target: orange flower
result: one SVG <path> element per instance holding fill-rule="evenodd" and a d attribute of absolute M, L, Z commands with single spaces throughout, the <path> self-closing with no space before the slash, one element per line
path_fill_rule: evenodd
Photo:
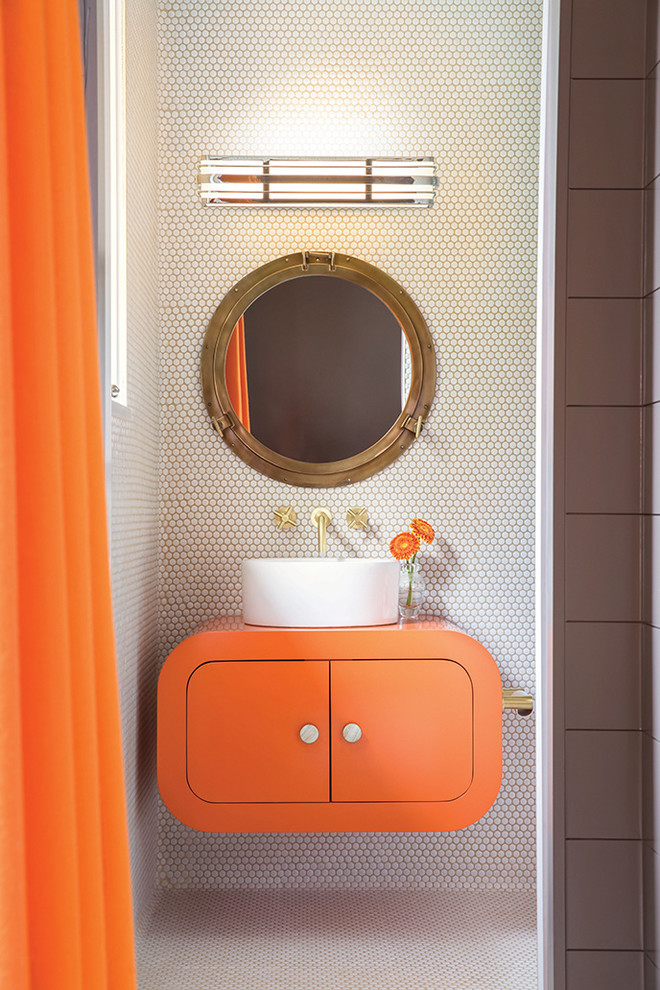
<path fill-rule="evenodd" d="M 410 527 L 413 533 L 416 536 L 428 544 L 432 543 L 435 537 L 435 533 L 433 527 L 423 519 L 416 518 L 412 520 Z"/>
<path fill-rule="evenodd" d="M 404 560 L 408 560 L 416 554 L 420 547 L 420 541 L 417 535 L 409 532 L 402 532 L 392 539 L 389 546 L 390 552 L 394 558 L 400 561 Z"/>

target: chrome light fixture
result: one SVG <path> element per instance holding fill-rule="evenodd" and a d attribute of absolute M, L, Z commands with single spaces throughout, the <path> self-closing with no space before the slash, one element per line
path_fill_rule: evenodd
<path fill-rule="evenodd" d="M 409 207 L 429 207 L 433 205 L 437 182 L 435 161 L 432 157 L 409 158 L 369 158 L 363 159 L 341 158 L 287 158 L 207 157 L 201 161 L 198 181 L 202 201 L 205 205 L 224 206 L 323 208 L 372 207 L 390 208 Z"/>

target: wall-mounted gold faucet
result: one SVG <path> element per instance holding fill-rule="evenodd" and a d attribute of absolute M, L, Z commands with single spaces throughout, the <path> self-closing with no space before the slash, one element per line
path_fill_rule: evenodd
<path fill-rule="evenodd" d="M 318 550 L 320 555 L 324 555 L 327 550 L 327 527 L 332 518 L 330 510 L 324 507 L 316 507 L 311 514 L 311 520 L 318 530 Z"/>

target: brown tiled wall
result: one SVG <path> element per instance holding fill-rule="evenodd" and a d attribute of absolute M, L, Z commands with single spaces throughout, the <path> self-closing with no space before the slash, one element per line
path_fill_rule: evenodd
<path fill-rule="evenodd" d="M 658 0 L 650 5 L 647 53 L 646 103 L 645 206 L 646 228 L 644 374 L 643 379 L 644 467 L 643 490 L 645 565 L 643 571 L 643 636 L 642 641 L 643 703 L 642 707 L 644 804 L 643 812 L 644 934 L 646 990 L 657 990 L 660 985 L 658 946 L 658 906 L 660 902 L 660 808 L 658 789 L 660 758 L 660 566 L 658 561 L 657 530 L 660 507 L 660 364 L 660 269 L 660 200 L 657 194 L 660 181 L 660 103 L 658 87 L 660 48 L 658 41 Z"/>
<path fill-rule="evenodd" d="M 645 162 L 644 157 L 647 0 L 574 0 L 562 3 L 562 44 L 563 80 L 560 96 L 557 339 L 557 381 L 559 409 L 557 440 L 560 453 L 557 527 L 563 536 L 559 550 L 557 656 L 564 659 L 563 718 L 558 738 L 558 766 L 565 766 L 558 863 L 565 863 L 558 887 L 559 956 L 556 987 L 571 990 L 638 990 L 644 987 L 641 692 L 643 507 L 642 502 L 642 331 L 643 327 Z"/>

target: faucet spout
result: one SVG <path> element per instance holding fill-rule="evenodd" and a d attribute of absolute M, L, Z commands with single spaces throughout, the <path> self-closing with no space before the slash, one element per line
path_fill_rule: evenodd
<path fill-rule="evenodd" d="M 312 523 L 317 526 L 318 532 L 318 549 L 319 555 L 325 555 L 327 551 L 327 527 L 331 520 L 331 513 L 327 508 L 321 507 L 317 507 L 312 511 L 311 516 Z"/>

